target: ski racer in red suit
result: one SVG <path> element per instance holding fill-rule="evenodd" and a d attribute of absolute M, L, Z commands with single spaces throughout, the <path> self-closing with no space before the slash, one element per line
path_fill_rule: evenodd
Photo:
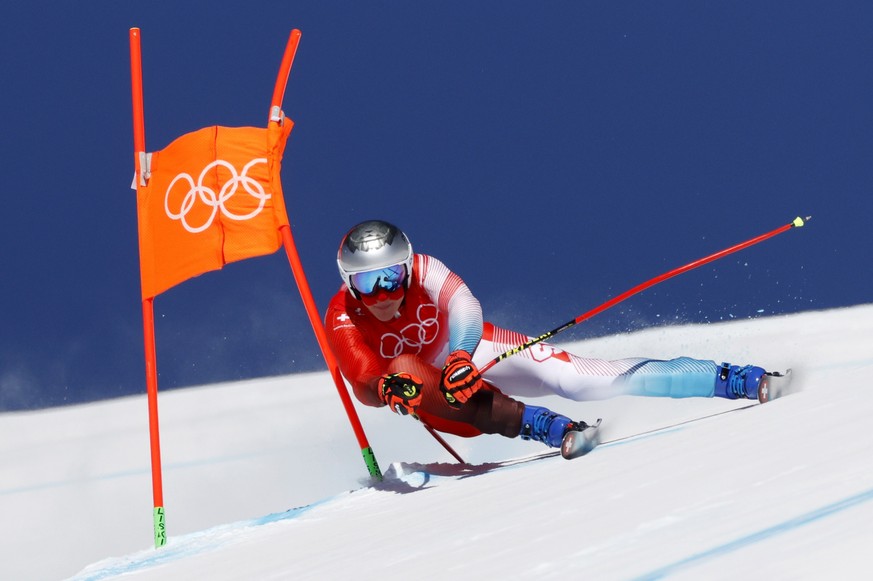
<path fill-rule="evenodd" d="M 478 368 L 513 347 L 523 344 L 530 337 L 483 322 L 481 306 L 461 278 L 434 257 L 414 253 L 406 235 L 393 224 L 373 219 L 355 226 L 343 238 L 336 258 L 344 284 L 330 302 L 325 318 L 326 334 L 344 377 L 350 382 L 357 398 L 367 406 L 388 406 L 398 414 L 414 416 L 438 431 L 469 437 L 485 433 L 535 440 L 559 448 L 566 433 L 586 429 L 588 425 L 541 407 L 526 405 L 510 396 L 532 397 L 555 394 L 577 401 L 608 398 L 622 395 L 745 398 L 759 399 L 759 390 L 770 376 L 761 367 L 729 365 L 685 357 L 664 361 L 636 357 L 612 361 L 582 358 L 547 343 L 538 344 L 500 362 L 481 374 Z"/>

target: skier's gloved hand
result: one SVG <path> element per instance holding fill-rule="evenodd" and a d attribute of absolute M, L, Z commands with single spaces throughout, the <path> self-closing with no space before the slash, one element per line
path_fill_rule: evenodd
<path fill-rule="evenodd" d="M 441 374 L 440 390 L 447 403 L 452 407 L 458 408 L 472 397 L 478 391 L 485 386 L 484 382 L 477 367 L 472 361 L 470 354 L 462 350 L 454 350 L 447 358 Z"/>
<path fill-rule="evenodd" d="M 422 400 L 422 381 L 417 377 L 409 373 L 401 372 L 402 373 L 387 374 L 381 377 L 378 384 L 378 393 L 381 400 L 399 415 L 410 415 L 418 419 L 416 411 Z"/>

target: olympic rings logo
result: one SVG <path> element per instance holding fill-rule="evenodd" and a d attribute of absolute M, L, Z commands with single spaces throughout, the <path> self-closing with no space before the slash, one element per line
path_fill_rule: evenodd
<path fill-rule="evenodd" d="M 204 231 L 212 225 L 219 210 L 229 219 L 240 221 L 248 220 L 260 214 L 271 194 L 265 192 L 263 185 L 257 180 L 246 174 L 257 163 L 267 163 L 267 158 L 256 158 L 245 165 L 242 171 L 239 175 L 234 166 L 224 160 L 216 160 L 206 166 L 201 173 L 196 184 L 191 176 L 183 171 L 170 182 L 165 195 L 165 211 L 170 220 L 179 220 L 188 232 L 197 233 Z M 249 195 L 258 200 L 258 207 L 245 214 L 235 214 L 224 205 L 237 192 L 240 185 Z M 203 180 L 210 170 L 220 166 L 230 171 L 231 178 L 224 183 L 219 192 L 203 185 Z M 213 210 L 203 225 L 192 226 L 186 218 L 191 211 L 198 199 Z M 190 188 L 183 198 L 178 212 L 171 211 L 169 204 L 170 193 L 179 180 L 187 182 Z"/>
<path fill-rule="evenodd" d="M 414 355 L 420 352 L 423 346 L 430 344 L 436 339 L 439 333 L 438 310 L 435 304 L 424 304 L 419 306 L 416 312 L 417 322 L 411 323 L 400 330 L 399 335 L 394 333 L 383 333 L 380 344 L 380 352 L 383 358 L 392 359 L 408 351 L 407 348 L 413 351 Z"/>

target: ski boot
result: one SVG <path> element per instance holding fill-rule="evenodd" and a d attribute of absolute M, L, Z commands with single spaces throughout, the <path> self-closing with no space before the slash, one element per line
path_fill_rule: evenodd
<path fill-rule="evenodd" d="M 759 383 L 766 372 L 763 368 L 749 365 L 745 366 L 732 365 L 726 362 L 721 365 L 716 378 L 714 396 L 730 399 L 744 398 L 753 399 L 758 399 Z"/>
<path fill-rule="evenodd" d="M 766 372 L 763 368 L 749 365 L 740 366 L 723 363 L 718 371 L 715 387 L 715 396 L 731 399 L 743 398 L 756 399 L 762 404 L 786 393 L 791 371 L 789 370 L 784 374 L 777 372 Z"/>
<path fill-rule="evenodd" d="M 593 427 L 583 421 L 574 421 L 565 416 L 556 413 L 546 408 L 526 405 L 522 417 L 522 426 L 519 434 L 522 439 L 539 441 L 552 448 L 561 448 L 562 456 L 568 459 L 577 457 L 585 454 L 595 447 L 599 441 L 596 436 L 597 428 L 600 423 L 600 419 Z"/>

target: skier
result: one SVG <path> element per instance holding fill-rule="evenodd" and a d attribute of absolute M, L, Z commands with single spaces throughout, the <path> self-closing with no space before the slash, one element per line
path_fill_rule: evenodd
<path fill-rule="evenodd" d="M 740 366 L 682 357 L 666 361 L 643 358 L 631 358 L 612 361 L 580 357 L 542 341 L 480 373 L 478 368 L 515 346 L 525 343 L 530 337 L 484 322 L 480 304 L 460 277 L 435 257 L 414 253 L 408 237 L 394 225 L 380 220 L 370 220 L 353 227 L 342 239 L 336 261 L 344 284 L 331 300 L 325 316 L 326 333 L 341 370 L 360 402 L 370 406 L 388 406 L 398 414 L 413 416 L 436 430 L 466 437 L 487 433 L 533 440 L 560 448 L 566 434 L 585 430 L 589 426 L 543 407 L 527 405 L 509 396 L 531 397 L 555 394 L 578 402 L 622 395 L 767 399 L 766 386 L 772 374 L 757 366 Z"/>

